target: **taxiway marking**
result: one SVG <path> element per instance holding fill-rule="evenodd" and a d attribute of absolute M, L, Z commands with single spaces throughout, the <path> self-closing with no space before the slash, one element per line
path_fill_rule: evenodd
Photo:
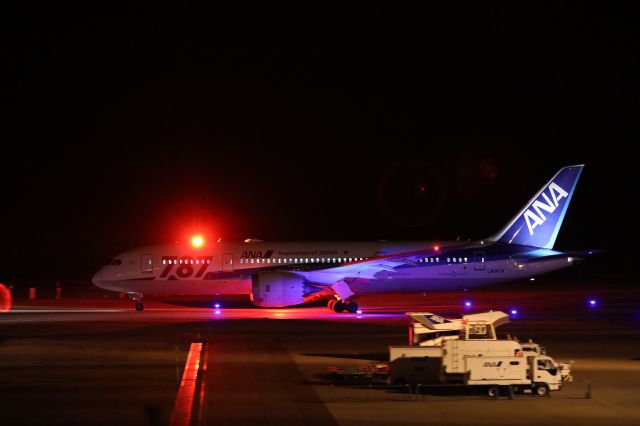
<path fill-rule="evenodd" d="M 170 421 L 170 426 L 189 426 L 191 422 L 192 413 L 198 375 L 200 368 L 200 357 L 203 345 L 202 343 L 191 343 L 178 393 Z"/>

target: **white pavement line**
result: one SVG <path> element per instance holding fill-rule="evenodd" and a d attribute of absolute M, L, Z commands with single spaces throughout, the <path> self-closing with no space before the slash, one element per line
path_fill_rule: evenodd
<path fill-rule="evenodd" d="M 200 382 L 200 388 L 198 406 L 198 412 L 197 425 L 202 425 L 206 414 L 206 405 L 205 401 L 206 389 L 206 380 L 204 377 Z M 208 365 L 209 347 L 206 347 L 204 353 L 201 357 L 201 366 L 202 376 L 206 375 Z"/>
<path fill-rule="evenodd" d="M 178 393 L 170 421 L 170 426 L 189 426 L 191 422 L 195 392 L 200 364 L 200 359 L 203 343 L 191 343 Z"/>

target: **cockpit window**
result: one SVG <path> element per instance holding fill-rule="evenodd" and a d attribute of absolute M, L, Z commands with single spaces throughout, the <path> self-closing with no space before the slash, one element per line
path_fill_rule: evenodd
<path fill-rule="evenodd" d="M 113 259 L 110 263 L 110 265 L 115 266 L 121 265 L 122 263 L 123 262 L 119 259 Z"/>

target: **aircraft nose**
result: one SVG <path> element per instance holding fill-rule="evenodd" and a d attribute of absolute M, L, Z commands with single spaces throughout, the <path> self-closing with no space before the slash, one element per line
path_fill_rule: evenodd
<path fill-rule="evenodd" d="M 92 278 L 92 283 L 98 287 L 101 287 L 101 285 L 104 281 L 103 276 L 103 272 L 102 268 L 96 272 Z"/>

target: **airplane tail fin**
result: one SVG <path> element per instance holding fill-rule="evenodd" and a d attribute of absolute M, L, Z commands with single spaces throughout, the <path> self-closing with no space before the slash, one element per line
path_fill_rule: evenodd
<path fill-rule="evenodd" d="M 578 180 L 584 167 L 584 163 L 581 165 L 568 166 L 559 170 L 548 183 L 543 186 L 539 191 L 508 224 L 489 240 L 507 244 L 517 244 L 552 249 L 558 234 Z"/>

